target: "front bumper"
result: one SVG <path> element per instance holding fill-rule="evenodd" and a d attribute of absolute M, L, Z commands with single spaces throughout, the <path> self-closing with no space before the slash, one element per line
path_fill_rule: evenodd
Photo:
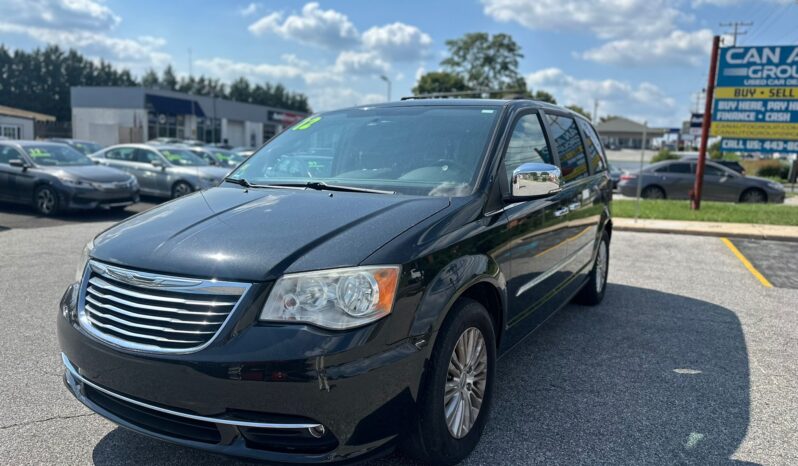
<path fill-rule="evenodd" d="M 418 391 L 427 353 L 406 339 L 390 343 L 388 318 L 349 332 L 331 332 L 300 325 L 238 325 L 249 318 L 246 306 L 241 307 L 211 346 L 194 353 L 172 355 L 137 352 L 113 347 L 84 332 L 70 317 L 69 290 L 61 304 L 57 328 L 66 371 L 64 381 L 74 396 L 92 410 L 122 426 L 162 440 L 236 457 L 284 463 L 315 463 L 344 462 L 387 453 L 414 417 Z"/>
<path fill-rule="evenodd" d="M 139 202 L 139 190 L 135 189 L 93 190 L 67 188 L 63 193 L 66 208 L 70 210 L 82 210 L 105 209 L 128 206 Z"/>

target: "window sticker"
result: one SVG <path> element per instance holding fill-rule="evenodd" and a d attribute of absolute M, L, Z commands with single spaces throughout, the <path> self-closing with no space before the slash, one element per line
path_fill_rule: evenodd
<path fill-rule="evenodd" d="M 45 150 L 40 148 L 31 148 L 28 152 L 31 157 L 36 158 L 47 158 L 51 157 L 51 154 Z"/>
<path fill-rule="evenodd" d="M 162 152 L 167 159 L 171 162 L 177 162 L 179 163 L 182 159 L 179 155 L 169 151 L 162 151 Z"/>
<path fill-rule="evenodd" d="M 302 121 L 291 129 L 294 130 L 305 130 L 309 128 L 323 118 L 320 116 L 316 116 L 314 117 L 310 117 Z"/>

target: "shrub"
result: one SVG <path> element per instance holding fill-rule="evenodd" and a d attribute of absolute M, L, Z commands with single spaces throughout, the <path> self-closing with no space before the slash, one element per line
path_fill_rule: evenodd
<path fill-rule="evenodd" d="M 670 151 L 670 150 L 663 148 L 652 158 L 651 162 L 654 163 L 669 160 L 674 160 L 680 157 Z"/>
<path fill-rule="evenodd" d="M 780 178 L 786 180 L 789 175 L 789 166 L 778 162 L 777 163 L 765 165 L 759 168 L 756 173 L 757 176 L 765 177 Z"/>

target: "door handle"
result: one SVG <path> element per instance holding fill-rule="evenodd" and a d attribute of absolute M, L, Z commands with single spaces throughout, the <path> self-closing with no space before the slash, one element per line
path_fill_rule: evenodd
<path fill-rule="evenodd" d="M 554 216 L 557 217 L 561 217 L 566 215 L 567 213 L 568 215 L 569 210 L 567 207 L 563 207 L 554 211 Z"/>

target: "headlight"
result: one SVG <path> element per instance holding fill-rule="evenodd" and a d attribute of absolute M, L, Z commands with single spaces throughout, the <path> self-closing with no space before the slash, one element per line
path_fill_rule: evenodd
<path fill-rule="evenodd" d="M 784 190 L 784 185 L 780 183 L 770 181 L 766 184 L 773 189 L 780 190 Z"/>
<path fill-rule="evenodd" d="M 344 329 L 360 326 L 377 320 L 391 313 L 397 287 L 400 268 L 396 266 L 369 266 L 318 271 L 286 275 L 277 280 L 261 312 L 260 319 L 264 321 L 281 321 L 304 322 L 332 329 Z"/>
<path fill-rule="evenodd" d="M 84 247 L 79 260 L 76 271 L 75 277 L 75 281 L 79 282 L 82 280 L 85 268 L 90 258 L 91 253 L 94 248 L 94 244 L 92 239 Z"/>
<path fill-rule="evenodd" d="M 139 187 L 138 184 L 137 178 L 135 176 L 131 176 L 128 182 L 128 186 L 129 186 L 134 189 Z"/>
<path fill-rule="evenodd" d="M 69 187 L 88 188 L 92 186 L 88 183 L 78 179 L 64 178 L 59 178 L 60 182 Z"/>

